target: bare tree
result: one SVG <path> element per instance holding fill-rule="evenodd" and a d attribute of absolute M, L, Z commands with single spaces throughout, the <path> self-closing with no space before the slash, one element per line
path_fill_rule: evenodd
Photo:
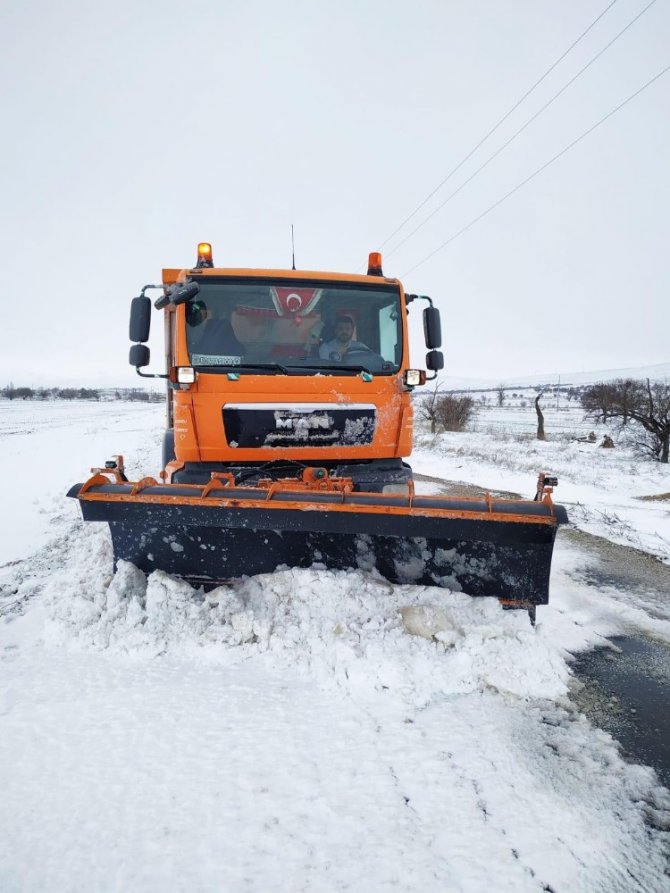
<path fill-rule="evenodd" d="M 504 386 L 502 383 L 497 386 L 496 392 L 496 396 L 497 402 L 498 407 L 502 407 L 505 402 L 505 391 Z"/>
<path fill-rule="evenodd" d="M 437 413 L 437 404 L 441 382 L 436 378 L 432 390 L 421 403 L 419 411 L 419 415 L 423 419 L 430 422 L 431 434 L 435 434 L 437 429 L 438 414 Z"/>
<path fill-rule="evenodd" d="M 581 394 L 581 403 L 588 416 L 607 422 L 610 416 L 615 398 L 614 390 L 612 384 L 608 382 L 602 382 L 589 387 Z"/>
<path fill-rule="evenodd" d="M 587 389 L 582 397 L 582 402 L 589 416 L 599 420 L 620 419 L 622 426 L 632 424 L 640 434 L 636 441 L 637 445 L 661 463 L 668 463 L 670 451 L 670 385 L 659 382 L 652 384 L 649 379 L 645 381 L 627 379 L 619 379 L 606 385 L 602 383 Z M 607 407 L 602 406 L 603 401 L 595 398 L 594 393 L 602 394 L 607 387 Z"/>
<path fill-rule="evenodd" d="M 537 430 L 536 439 L 544 441 L 546 440 L 544 425 L 544 416 L 540 406 L 540 399 L 544 392 L 540 390 L 535 399 L 535 408 L 537 416 Z"/>
<path fill-rule="evenodd" d="M 437 401 L 436 408 L 437 419 L 446 431 L 462 431 L 472 419 L 476 412 L 475 400 L 470 396 L 466 395 L 459 396 L 448 395 L 441 395 Z"/>

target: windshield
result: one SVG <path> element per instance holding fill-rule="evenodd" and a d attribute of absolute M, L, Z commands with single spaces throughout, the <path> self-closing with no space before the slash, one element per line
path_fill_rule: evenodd
<path fill-rule="evenodd" d="M 245 367 L 273 371 L 309 370 L 315 373 L 330 370 L 368 371 L 377 374 L 391 374 L 399 369 L 402 356 L 402 337 L 399 290 L 390 286 L 354 287 L 345 284 L 279 280 L 215 280 L 201 279 L 199 295 L 186 305 L 187 343 L 193 367 Z"/>

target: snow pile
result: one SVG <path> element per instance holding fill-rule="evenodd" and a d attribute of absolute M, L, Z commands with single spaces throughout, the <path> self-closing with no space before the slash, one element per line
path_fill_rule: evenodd
<path fill-rule="evenodd" d="M 291 889 L 457 889 L 472 893 L 490 888 L 536 893 L 539 889 L 662 893 L 670 800 L 650 769 L 625 763 L 614 740 L 593 727 L 564 696 L 570 675 L 562 648 L 576 636 L 574 614 L 559 611 L 567 581 L 559 580 L 556 607 L 545 609 L 535 630 L 524 612 L 503 612 L 497 602 L 430 587 L 395 586 L 362 571 L 284 570 L 205 593 L 157 571 L 148 578 L 127 562 L 111 575 L 111 551 L 106 527 L 79 524 L 52 549 L 39 554 L 14 588 L 23 610 L 0 629 L 1 690 L 0 782 L 5 800 L 0 812 L 0 866 L 22 890 L 78 888 L 156 890 L 182 888 L 279 891 Z M 46 839 L 50 847 L 36 860 L 35 851 Z M 587 637 L 590 619 L 577 615 Z"/>
<path fill-rule="evenodd" d="M 311 672 L 327 679 L 357 678 L 361 687 L 403 691 L 416 703 L 426 703 L 437 694 L 465 693 L 488 688 L 527 697 L 559 697 L 566 693 L 570 673 L 558 651 L 532 629 L 525 611 L 504 612 L 495 599 L 478 599 L 434 587 L 396 586 L 360 571 L 289 570 L 253 577 L 234 586 L 220 587 L 207 594 L 158 570 L 147 577 L 130 563 L 122 561 L 110 584 L 91 595 L 86 589 L 63 590 L 56 585 L 51 597 L 51 612 L 57 626 L 51 632 L 62 643 L 70 637 L 93 648 L 158 654 L 215 645 L 212 654 L 221 654 L 221 647 L 242 648 L 248 653 L 271 651 L 286 665 L 304 664 Z"/>
<path fill-rule="evenodd" d="M 258 890 L 305 889 L 458 889 L 472 893 L 490 888 L 519 891 L 557 890 L 662 893 L 670 800 L 649 768 L 625 764 L 613 739 L 593 727 L 563 696 L 570 674 L 550 622 L 532 630 L 525 612 L 503 612 L 497 602 L 428 587 L 394 586 L 361 571 L 285 570 L 203 593 L 158 571 L 147 578 L 128 562 L 105 580 L 109 557 L 103 531 L 73 533 L 63 569 L 52 574 L 43 599 L 51 620 L 33 654 L 25 630 L 17 629 L 18 654 L 5 667 L 10 688 L 0 760 L 7 801 L 0 828 L 7 842 L 4 860 L 25 890 L 43 889 L 46 876 L 83 887 L 92 878 L 97 889 L 166 890 L 174 877 L 189 878 L 189 889 L 205 889 Z M 52 841 L 50 855 L 34 861 L 34 835 Z M 45 817 L 35 834 L 20 830 L 38 810 Z M 46 765 L 44 741 L 33 733 L 38 722 L 50 741 Z M 75 834 L 82 845 L 68 850 Z"/>

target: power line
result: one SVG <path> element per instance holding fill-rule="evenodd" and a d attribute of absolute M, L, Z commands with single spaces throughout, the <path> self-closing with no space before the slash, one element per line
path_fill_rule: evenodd
<path fill-rule="evenodd" d="M 608 5 L 573 42 L 562 54 L 544 73 L 500 119 L 473 148 L 447 175 L 395 230 L 381 243 L 380 247 L 384 247 L 418 212 L 472 156 L 480 147 L 504 122 L 546 78 L 557 66 L 592 29 L 605 14 L 614 6 L 617 0 L 613 0 Z"/>
<path fill-rule="evenodd" d="M 612 110 L 540 167 L 457 232 L 427 255 L 420 261 L 402 274 L 400 278 L 403 278 L 415 270 L 477 223 L 561 157 L 586 137 L 670 70 L 670 65 L 668 65 Z"/>
<path fill-rule="evenodd" d="M 555 94 L 479 167 L 417 226 L 390 250 L 386 254 L 386 258 L 391 256 L 429 221 L 469 183 L 500 154 L 534 121 L 589 68 L 657 1 L 651 0 L 648 4 L 613 38 L 585 65 Z"/>

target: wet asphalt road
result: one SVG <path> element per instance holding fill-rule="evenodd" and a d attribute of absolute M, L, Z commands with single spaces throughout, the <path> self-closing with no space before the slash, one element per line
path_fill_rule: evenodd
<path fill-rule="evenodd" d="M 653 767 L 663 783 L 670 788 L 670 644 L 631 630 L 628 635 L 612 637 L 602 647 L 576 656 L 572 666 L 575 677 L 571 690 L 572 701 L 594 724 L 611 734 L 620 744 L 625 758 Z M 580 551 L 582 562 L 575 581 L 582 585 L 616 588 L 616 599 L 642 609 L 652 618 L 670 621 L 670 568 L 644 553 L 568 527 L 560 529 L 557 545 L 564 539 Z M 482 495 L 481 488 L 415 474 L 415 479 L 450 495 Z M 515 497 L 519 494 L 501 492 L 494 495 Z"/>
<path fill-rule="evenodd" d="M 618 740 L 627 758 L 654 767 L 665 786 L 670 787 L 670 644 L 632 631 L 629 635 L 612 637 L 605 646 L 577 656 L 572 667 L 575 674 L 572 697 L 578 708 L 596 724 Z M 655 619 L 670 620 L 670 568 L 646 554 L 573 529 L 561 530 L 561 535 L 579 548 L 587 560 L 578 577 L 589 585 L 614 587 L 617 591 L 617 597 L 640 608 Z"/>
<path fill-rule="evenodd" d="M 621 744 L 624 754 L 632 760 L 654 767 L 664 785 L 670 788 L 670 649 L 661 643 L 626 636 L 611 638 L 612 647 L 601 648 L 578 657 L 573 666 L 577 684 L 573 686 L 572 697 L 577 706 L 594 724 L 608 732 Z"/>

